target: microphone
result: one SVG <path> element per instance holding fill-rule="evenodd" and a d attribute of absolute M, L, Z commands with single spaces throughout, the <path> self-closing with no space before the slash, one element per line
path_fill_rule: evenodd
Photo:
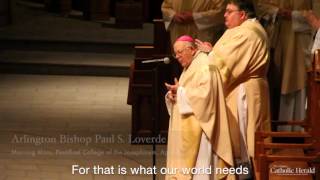
<path fill-rule="evenodd" d="M 169 59 L 171 58 L 165 57 L 163 58 L 158 59 L 146 60 L 145 60 L 140 63 L 149 63 L 158 62 L 162 62 L 166 64 L 169 64 L 171 60 Z"/>

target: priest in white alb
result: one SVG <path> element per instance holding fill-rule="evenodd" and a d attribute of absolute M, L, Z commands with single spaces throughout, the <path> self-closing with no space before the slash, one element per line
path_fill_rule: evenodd
<path fill-rule="evenodd" d="M 164 0 L 161 8 L 165 25 L 166 30 L 170 32 L 171 41 L 172 45 L 178 37 L 182 35 L 187 34 L 195 38 L 201 39 L 203 41 L 207 41 L 212 43 L 218 39 L 222 35 L 223 27 L 223 11 L 225 7 L 225 0 Z"/>
<path fill-rule="evenodd" d="M 228 28 L 224 34 L 212 48 L 200 48 L 211 50 L 209 57 L 210 62 L 218 68 L 221 75 L 225 94 L 228 111 L 228 115 L 234 153 L 235 162 L 237 166 L 244 165 L 252 168 L 251 160 L 254 156 L 255 152 L 255 131 L 270 131 L 270 113 L 268 83 L 266 78 L 269 62 L 268 40 L 266 32 L 255 17 L 255 13 L 253 4 L 247 0 L 230 0 L 226 8 L 225 15 L 225 24 Z M 200 46 L 206 46 L 208 45 L 198 40 L 197 44 Z M 241 178 L 254 178 L 247 175 L 246 177 L 242 176 Z"/>

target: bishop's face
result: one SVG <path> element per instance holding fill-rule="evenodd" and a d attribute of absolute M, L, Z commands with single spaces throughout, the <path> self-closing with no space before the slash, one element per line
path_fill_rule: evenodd
<path fill-rule="evenodd" d="M 230 3 L 230 4 L 227 5 L 224 15 L 225 20 L 225 24 L 228 29 L 236 27 L 242 24 L 246 19 L 246 13 L 238 8 L 235 4 Z"/>
<path fill-rule="evenodd" d="M 180 41 L 179 41 L 174 44 L 174 50 L 175 56 L 176 58 L 183 68 L 184 68 L 188 67 L 191 63 L 196 50 L 192 47 L 187 45 L 186 42 Z"/>

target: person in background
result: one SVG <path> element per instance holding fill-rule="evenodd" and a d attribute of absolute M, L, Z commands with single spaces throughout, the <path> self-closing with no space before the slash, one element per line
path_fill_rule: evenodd
<path fill-rule="evenodd" d="M 228 179 L 234 177 L 232 174 L 219 174 L 204 172 L 197 174 L 183 173 L 182 168 L 215 169 L 214 167 L 233 167 L 233 155 L 228 122 L 227 112 L 222 84 L 218 69 L 214 66 L 210 66 L 207 54 L 197 50 L 192 37 L 184 35 L 178 38 L 174 44 L 174 50 L 177 60 L 183 68 L 179 81 L 175 78 L 175 84 L 165 84 L 168 90 L 165 98 L 168 110 L 170 116 L 168 134 L 167 159 L 167 169 L 173 170 L 177 167 L 177 171 L 169 171 L 173 174 L 167 174 L 165 179 L 192 179 L 196 180 L 211 179 L 215 176 L 220 178 L 224 177 Z"/>
<path fill-rule="evenodd" d="M 178 37 L 182 35 L 187 34 L 194 38 L 197 38 L 203 41 L 207 41 L 213 43 L 222 35 L 223 29 L 223 11 L 225 7 L 225 0 L 164 0 L 161 8 L 165 25 L 166 30 L 170 32 L 171 43 L 173 44 Z"/>
<path fill-rule="evenodd" d="M 282 121 L 304 120 L 305 116 L 306 90 L 306 70 L 310 63 L 310 53 L 308 53 L 308 47 L 311 41 L 311 29 L 304 20 L 303 15 L 304 11 L 312 9 L 312 0 L 258 0 L 257 5 L 257 12 L 267 31 L 270 38 L 272 53 L 270 66 L 269 79 L 271 85 L 271 94 L 273 98 L 273 118 Z M 297 126 L 279 126 L 278 131 L 299 131 L 302 129 Z"/>
<path fill-rule="evenodd" d="M 304 15 L 307 20 L 307 21 L 310 25 L 316 32 L 313 34 L 315 34 L 314 39 L 314 43 L 313 41 L 312 46 L 311 53 L 314 54 L 317 49 L 320 49 L 320 18 L 313 12 L 315 11 L 307 11 Z"/>

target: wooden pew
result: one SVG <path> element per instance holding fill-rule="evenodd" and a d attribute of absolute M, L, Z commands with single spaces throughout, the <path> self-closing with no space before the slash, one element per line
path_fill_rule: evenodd
<path fill-rule="evenodd" d="M 320 131 L 316 129 L 319 127 L 320 107 L 320 51 L 318 50 L 315 55 L 312 70 L 308 74 L 308 101 L 307 116 L 305 120 L 301 121 L 277 122 L 273 123 L 277 125 L 298 125 L 303 127 L 305 131 L 303 132 L 256 132 L 255 154 L 255 158 L 254 162 L 255 166 L 255 172 L 256 178 L 260 180 L 279 179 L 320 179 L 319 171 L 320 165 Z M 298 175 L 294 176 L 290 175 L 286 176 L 275 176 L 273 167 L 281 167 L 281 165 L 289 168 L 289 169 L 295 166 L 305 168 L 309 167 L 314 168 L 316 172 L 304 176 Z M 264 141 L 268 138 L 285 138 L 286 140 L 295 139 L 294 141 L 284 142 L 270 142 Z M 299 143 L 295 141 L 298 139 L 302 139 L 303 141 Z"/>
<path fill-rule="evenodd" d="M 255 166 L 257 179 L 264 180 L 269 180 L 269 170 L 274 166 L 285 165 L 291 168 L 295 168 L 302 167 L 306 168 L 307 166 L 306 162 L 310 162 L 317 159 L 317 154 L 312 154 L 315 150 L 315 144 L 308 141 L 308 139 L 312 139 L 312 135 L 308 132 L 256 132 L 256 142 L 255 147 L 256 145 L 255 160 Z M 276 138 L 304 138 L 306 143 L 284 143 L 286 142 L 281 143 L 265 142 L 264 140 L 269 137 Z"/>

